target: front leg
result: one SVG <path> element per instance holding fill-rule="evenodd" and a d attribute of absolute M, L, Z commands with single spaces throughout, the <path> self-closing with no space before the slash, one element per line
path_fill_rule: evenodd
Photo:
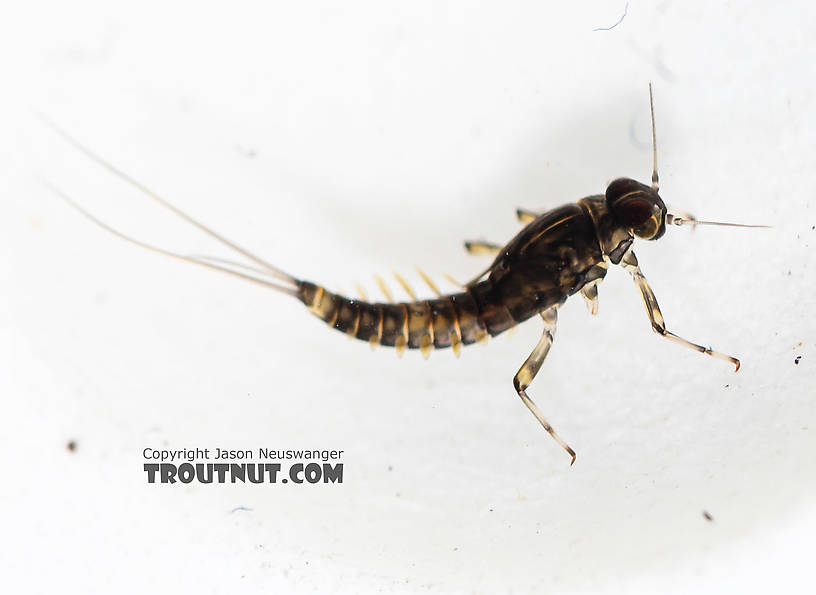
<path fill-rule="evenodd" d="M 694 343 L 682 338 L 667 330 L 664 320 L 654 293 L 640 270 L 636 256 L 633 252 L 629 252 L 621 261 L 621 265 L 631 274 L 639 289 L 654 332 L 674 342 L 710 356 L 727 361 L 735 365 L 735 372 L 739 370 L 740 364 L 738 359 L 710 349 Z"/>
<path fill-rule="evenodd" d="M 557 307 L 551 307 L 540 314 L 545 324 L 542 336 L 537 345 L 515 376 L 513 382 L 516 390 L 523 402 L 544 428 L 552 437 L 571 457 L 570 466 L 574 463 L 576 456 L 575 452 L 560 438 L 544 417 L 536 405 L 527 394 L 526 390 L 540 369 L 542 364 L 548 353 L 552 344 L 557 322 Z"/>

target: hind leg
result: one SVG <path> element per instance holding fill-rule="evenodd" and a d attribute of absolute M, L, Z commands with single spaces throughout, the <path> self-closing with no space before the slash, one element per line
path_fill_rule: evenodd
<path fill-rule="evenodd" d="M 571 465 L 575 462 L 576 453 L 561 439 L 526 392 L 526 390 L 538 372 L 551 347 L 557 323 L 557 308 L 553 307 L 541 313 L 544 324 L 544 330 L 541 338 L 535 348 L 515 376 L 513 382 L 516 390 L 523 402 L 544 428 L 552 437 L 571 457 Z"/>
<path fill-rule="evenodd" d="M 482 255 L 482 254 L 494 256 L 500 252 L 503 246 L 485 241 L 465 241 L 464 245 L 467 252 L 476 255 Z"/>
<path fill-rule="evenodd" d="M 472 254 L 487 254 L 493 256 L 497 255 L 501 250 L 503 246 L 489 242 L 478 240 L 480 241 L 465 241 L 465 247 L 466 251 Z M 537 218 L 538 214 L 528 210 L 517 208 L 516 215 L 519 221 L 524 224 L 528 224 Z"/>
<path fill-rule="evenodd" d="M 476 255 L 486 255 L 494 257 L 500 252 L 503 246 L 489 242 L 478 240 L 480 241 L 465 241 L 464 245 L 467 252 Z M 490 266 L 477 276 L 464 285 L 471 285 L 477 283 L 485 274 L 489 272 Z"/>

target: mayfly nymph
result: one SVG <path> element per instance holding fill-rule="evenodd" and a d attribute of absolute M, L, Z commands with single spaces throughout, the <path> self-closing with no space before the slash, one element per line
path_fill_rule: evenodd
<path fill-rule="evenodd" d="M 377 280 L 387 299 L 386 303 L 350 298 L 284 272 L 210 229 L 92 152 L 46 119 L 47 124 L 77 149 L 109 171 L 254 264 L 250 266 L 218 258 L 178 254 L 128 237 L 90 214 L 66 194 L 49 184 L 50 188 L 95 223 L 122 238 L 147 249 L 259 283 L 298 299 L 316 316 L 343 333 L 371 344 L 393 347 L 400 353 L 406 349 L 418 349 L 427 357 L 433 349 L 450 348 L 458 355 L 461 346 L 487 340 L 538 314 L 543 324 L 543 333 L 535 348 L 512 379 L 516 391 L 536 419 L 575 462 L 575 451 L 561 439 L 526 392 L 551 348 L 556 328 L 558 309 L 568 297 L 580 292 L 593 315 L 597 313 L 598 288 L 610 265 L 619 265 L 631 274 L 640 292 L 653 330 L 663 337 L 707 355 L 730 362 L 739 370 L 740 360 L 682 338 L 667 329 L 655 295 L 641 271 L 633 249 L 634 239 L 658 240 L 670 225 L 725 225 L 741 227 L 764 227 L 698 220 L 687 214 L 669 212 L 659 194 L 653 99 L 649 85 L 653 159 L 652 179 L 650 186 L 626 177 L 612 181 L 603 194 L 590 196 L 539 214 L 519 209 L 516 214 L 525 227 L 505 245 L 466 241 L 465 246 L 470 253 L 491 254 L 496 258 L 486 270 L 452 294 L 443 295 L 422 271 L 418 271 L 437 297 L 420 300 L 402 277 L 396 278 L 411 297 L 411 301 L 395 303 L 381 278 Z"/>

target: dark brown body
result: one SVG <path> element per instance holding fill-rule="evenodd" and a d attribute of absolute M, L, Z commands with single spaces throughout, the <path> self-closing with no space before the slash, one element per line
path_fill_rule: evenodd
<path fill-rule="evenodd" d="M 606 272 L 607 259 L 616 264 L 631 244 L 632 236 L 614 223 L 606 208 L 603 196 L 594 196 L 546 212 L 530 223 L 503 248 L 486 273 L 486 278 L 466 285 L 463 292 L 427 300 L 399 303 L 372 303 L 340 296 L 309 282 L 301 282 L 299 297 L 312 312 L 336 329 L 372 344 L 423 349 L 454 347 L 470 344 L 498 334 L 551 307 L 559 305 L 588 284 L 602 279 Z"/>

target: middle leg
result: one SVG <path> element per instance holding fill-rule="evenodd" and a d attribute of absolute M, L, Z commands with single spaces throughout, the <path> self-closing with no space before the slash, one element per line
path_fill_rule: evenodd
<path fill-rule="evenodd" d="M 527 389 L 540 369 L 542 364 L 548 353 L 552 344 L 557 322 L 557 307 L 552 307 L 541 313 L 544 324 L 544 330 L 541 338 L 535 348 L 515 376 L 513 382 L 516 390 L 523 402 L 544 428 L 552 437 L 571 457 L 570 466 L 575 462 L 576 454 L 558 435 L 526 392 Z"/>
<path fill-rule="evenodd" d="M 591 315 L 597 315 L 598 311 L 598 285 L 604 280 L 607 270 L 607 266 L 605 262 L 593 266 L 586 277 L 591 280 L 580 290 L 584 298 L 589 311 Z"/>

